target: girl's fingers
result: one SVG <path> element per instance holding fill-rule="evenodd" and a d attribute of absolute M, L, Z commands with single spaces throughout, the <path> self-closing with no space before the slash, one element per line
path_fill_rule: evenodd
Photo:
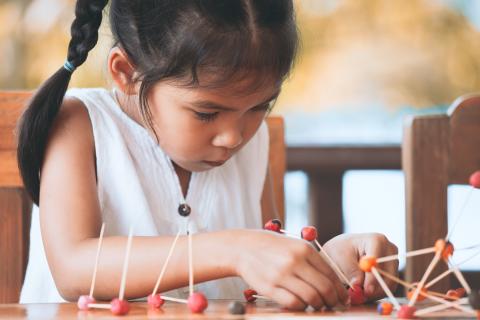
<path fill-rule="evenodd" d="M 306 275 L 299 275 L 308 282 L 313 283 L 315 287 L 319 290 L 328 306 L 334 306 L 340 301 L 345 304 L 348 300 L 348 293 L 338 277 L 322 256 L 317 252 L 314 254 L 310 255 L 308 261 L 313 268 L 312 274 Z M 323 284 L 327 284 L 331 289 L 326 290 Z M 333 291 L 336 294 L 329 293 L 329 290 Z M 305 270 L 310 270 L 306 266 Z M 334 297 L 337 301 L 332 301 Z M 323 292 L 318 289 L 322 288 Z"/>
<path fill-rule="evenodd" d="M 359 257 L 358 250 L 358 245 L 355 239 L 353 237 L 352 241 L 355 241 L 350 246 L 345 249 L 341 250 L 330 250 L 330 247 L 325 246 L 325 248 L 332 259 L 336 262 L 338 266 L 349 280 L 352 285 L 359 285 L 363 287 L 365 279 L 365 273 L 359 268 L 358 261 Z"/>
<path fill-rule="evenodd" d="M 318 310 L 322 308 L 325 304 L 324 299 L 327 297 L 322 297 L 322 294 L 307 281 L 304 280 L 304 279 L 293 276 L 288 278 L 285 282 L 281 284 L 283 288 L 294 294 L 296 296 L 301 299 L 304 304 L 309 305 L 313 307 Z"/>
<path fill-rule="evenodd" d="M 397 249 L 394 245 L 390 243 L 386 237 L 382 235 L 375 235 L 373 240 L 368 241 L 365 249 L 365 253 L 367 256 L 382 257 L 380 256 L 392 255 L 397 253 Z M 365 277 L 364 288 L 366 296 L 370 299 L 385 296 L 385 294 L 378 282 L 375 278 L 372 273 L 368 272 Z M 398 261 L 394 261 L 380 265 L 380 268 L 391 274 L 395 274 L 398 266 Z M 391 290 L 395 287 L 395 283 L 392 280 L 382 277 L 382 278 Z"/>
<path fill-rule="evenodd" d="M 275 287 L 268 296 L 273 300 L 288 309 L 293 310 L 305 310 L 308 305 L 299 297 L 290 291 L 286 289 L 279 287 Z"/>
<path fill-rule="evenodd" d="M 396 276 L 398 273 L 399 260 L 395 260 L 387 263 L 381 266 L 382 270 L 383 270 L 388 273 Z M 398 284 L 394 281 L 389 279 L 384 278 L 385 282 L 392 292 L 396 289 L 397 285 Z M 386 254 L 384 255 L 393 255 L 398 254 L 398 251 L 394 245 L 390 245 L 392 246 L 389 246 Z M 385 295 L 382 289 L 380 294 L 375 297 L 381 297 Z"/>
<path fill-rule="evenodd" d="M 258 272 L 252 272 L 248 274 L 248 282 L 252 284 L 254 289 L 257 290 L 260 295 L 264 295 L 269 298 L 286 308 L 293 310 L 303 310 L 308 306 L 302 299 L 291 292 L 270 282 L 269 280 L 269 276 L 267 273 L 261 272 L 265 269 L 257 268 Z"/>

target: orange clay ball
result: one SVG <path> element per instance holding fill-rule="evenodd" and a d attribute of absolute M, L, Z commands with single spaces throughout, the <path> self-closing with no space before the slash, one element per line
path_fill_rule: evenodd
<path fill-rule="evenodd" d="M 375 257 L 367 256 L 363 256 L 362 258 L 361 256 L 359 263 L 359 267 L 362 271 L 367 272 L 371 272 L 372 267 L 376 267 L 377 263 L 377 261 Z"/>
<path fill-rule="evenodd" d="M 440 239 L 435 242 L 435 251 L 438 252 L 436 253 L 441 252 L 441 256 L 444 260 L 448 260 L 453 254 L 454 250 L 454 247 L 452 243 L 448 241 L 447 243 L 444 239 Z"/>
<path fill-rule="evenodd" d="M 443 251 L 445 248 L 446 244 L 445 240 L 441 239 L 438 239 L 435 243 L 434 248 L 435 246 L 435 252 Z"/>
<path fill-rule="evenodd" d="M 418 298 L 417 296 L 417 301 L 422 301 L 426 299 L 426 297 L 420 293 L 427 293 L 427 290 L 424 288 L 422 288 L 419 293 Z M 416 289 L 417 288 L 410 288 L 407 293 L 407 296 L 408 300 L 412 300 L 414 293 Z"/>
<path fill-rule="evenodd" d="M 466 292 L 466 290 L 462 287 L 460 288 L 455 289 L 455 290 L 460 298 L 465 296 Z"/>
<path fill-rule="evenodd" d="M 446 295 L 448 298 L 448 300 L 458 300 L 460 298 L 456 290 L 455 290 L 452 289 L 447 291 Z"/>
<path fill-rule="evenodd" d="M 456 288 L 458 289 L 454 289 L 448 290 L 446 294 L 450 301 L 451 300 L 457 300 L 461 298 L 466 295 L 466 290 L 463 288 Z"/>
<path fill-rule="evenodd" d="M 389 315 L 391 314 L 393 310 L 393 306 L 391 303 L 387 302 L 383 302 L 378 304 L 377 310 L 380 315 Z"/>
<path fill-rule="evenodd" d="M 448 258 L 452 256 L 454 251 L 454 247 L 452 243 L 451 242 L 447 242 L 445 248 L 442 253 L 442 257 L 444 260 L 448 260 Z"/>

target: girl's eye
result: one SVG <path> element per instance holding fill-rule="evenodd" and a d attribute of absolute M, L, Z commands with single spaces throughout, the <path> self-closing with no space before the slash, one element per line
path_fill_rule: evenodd
<path fill-rule="evenodd" d="M 218 116 L 218 112 L 211 113 L 207 113 L 199 112 L 194 111 L 196 118 L 201 121 L 206 122 L 210 122 L 214 120 Z"/>

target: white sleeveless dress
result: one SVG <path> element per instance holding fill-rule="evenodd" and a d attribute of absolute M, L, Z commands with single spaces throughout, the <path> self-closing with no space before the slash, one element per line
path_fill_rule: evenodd
<path fill-rule="evenodd" d="M 135 220 L 134 235 L 141 236 L 174 235 L 185 228 L 185 219 L 178 214 L 177 209 L 182 199 L 177 176 L 172 173 L 170 160 L 145 129 L 130 118 L 122 111 L 116 101 L 112 92 L 104 89 L 70 89 L 66 94 L 77 98 L 85 104 L 92 124 L 96 152 L 97 182 L 98 192 L 103 220 L 106 224 L 105 236 L 120 235 L 127 236 L 131 225 Z M 266 124 L 264 121 L 256 134 L 241 150 L 223 165 L 207 171 L 192 173 L 186 201 L 192 208 L 189 223 L 193 233 L 214 231 L 237 228 L 262 228 L 260 201 L 267 169 L 269 136 Z M 42 242 L 39 221 L 39 209 L 35 205 L 32 216 L 29 262 L 20 299 L 20 303 L 64 302 L 57 290 L 48 266 Z M 204 293 L 209 299 L 238 299 L 242 297 L 246 284 L 239 278 L 227 278 L 197 284 L 195 289 Z M 168 293 L 174 296 L 184 298 L 188 296 L 188 288 L 181 288 Z"/>

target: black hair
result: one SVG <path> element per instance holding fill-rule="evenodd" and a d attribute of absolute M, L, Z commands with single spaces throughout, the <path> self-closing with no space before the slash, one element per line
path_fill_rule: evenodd
<path fill-rule="evenodd" d="M 110 0 L 110 23 L 115 45 L 122 49 L 136 70 L 136 77 L 133 82 L 140 82 L 139 103 L 142 116 L 152 130 L 153 124 L 150 109 L 148 105 L 148 95 L 153 85 L 162 80 L 173 80 L 181 85 L 195 87 L 220 87 L 232 81 L 248 80 L 246 89 L 253 89 L 267 83 L 281 84 L 290 71 L 294 61 L 298 43 L 292 0 Z M 34 96 L 21 119 L 18 149 L 18 162 L 25 187 L 35 203 L 39 202 L 40 171 L 50 128 L 60 108 L 71 77 L 71 72 L 62 67 L 41 86 Z M 96 45 L 104 7 L 108 4 L 106 0 L 77 0 L 75 12 L 76 16 L 71 28 L 72 38 L 69 45 L 67 60 L 75 67 L 79 67 L 86 59 L 90 50 Z"/>

